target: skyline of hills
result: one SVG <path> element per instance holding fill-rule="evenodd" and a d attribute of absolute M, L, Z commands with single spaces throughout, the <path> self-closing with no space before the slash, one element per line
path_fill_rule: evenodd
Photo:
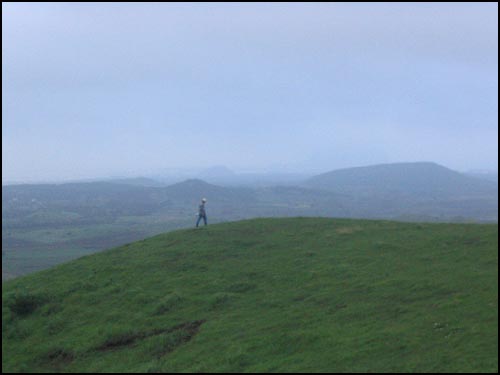
<path fill-rule="evenodd" d="M 3 215 L 9 217 L 13 210 L 18 214 L 38 210 L 47 210 L 51 208 L 76 210 L 91 214 L 101 212 L 104 216 L 116 214 L 139 215 L 151 214 L 159 209 L 195 207 L 202 197 L 208 198 L 213 210 L 223 206 L 226 211 L 232 207 L 239 209 L 251 207 L 252 212 L 257 206 L 262 212 L 267 204 L 276 207 L 283 205 L 302 207 L 300 214 L 319 214 L 318 209 L 331 205 L 344 207 L 343 217 L 376 217 L 389 218 L 409 214 L 432 215 L 432 210 L 424 209 L 426 204 L 431 204 L 438 215 L 442 208 L 442 217 L 467 216 L 467 209 L 475 205 L 482 210 L 490 212 L 486 216 L 491 220 L 492 204 L 498 201 L 498 182 L 466 175 L 431 162 L 416 163 L 397 163 L 336 170 L 311 177 L 293 184 L 277 184 L 260 186 L 218 185 L 196 178 L 189 179 L 168 185 L 156 184 L 154 180 L 147 178 L 138 178 L 103 181 L 57 184 L 28 184 L 4 186 L 2 190 Z M 444 203 L 455 206 L 451 213 L 446 211 L 439 203 Z M 470 217 L 479 218 L 475 211 Z M 340 210 L 332 210 L 332 214 L 338 214 Z M 465 208 L 460 213 L 460 204 Z"/>
<path fill-rule="evenodd" d="M 194 226 L 201 198 L 207 198 L 208 224 L 261 217 L 315 217 L 377 219 L 420 222 L 498 222 L 498 183 L 467 176 L 432 163 L 419 163 L 378 166 L 335 171 L 304 180 L 294 185 L 286 184 L 247 186 L 214 184 L 198 179 L 189 179 L 169 185 L 159 186 L 147 179 L 70 183 L 63 184 L 11 185 L 2 187 L 2 220 L 3 274 L 15 275 L 33 271 L 62 261 L 175 229 Z"/>
<path fill-rule="evenodd" d="M 377 163 L 338 168 L 316 169 L 310 170 L 297 168 L 293 169 L 285 168 L 230 168 L 224 165 L 218 165 L 202 168 L 166 168 L 148 172 L 132 171 L 125 173 L 110 174 L 109 176 L 77 178 L 69 178 L 38 180 L 18 180 L 2 179 L 2 186 L 28 184 L 32 185 L 101 182 L 114 182 L 147 186 L 165 186 L 191 179 L 198 179 L 217 184 L 256 185 L 263 186 L 278 183 L 293 184 L 317 176 L 337 171 L 362 168 L 367 168 L 385 165 L 433 163 L 467 176 L 494 181 L 498 181 L 498 170 L 484 169 L 454 169 L 435 162 L 415 161 L 409 162 Z"/>
<path fill-rule="evenodd" d="M 309 178 L 303 186 L 341 192 L 362 193 L 372 194 L 385 191 L 392 193 L 416 193 L 421 194 L 434 193 L 453 194 L 483 192 L 488 193 L 495 189 L 495 184 L 491 181 L 487 181 L 457 172 L 433 162 L 419 162 L 415 163 L 401 163 L 381 164 L 363 167 L 341 169 L 332 171 Z"/>

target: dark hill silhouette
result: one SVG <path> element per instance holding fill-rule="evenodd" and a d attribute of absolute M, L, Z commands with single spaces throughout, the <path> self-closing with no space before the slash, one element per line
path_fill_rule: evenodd
<path fill-rule="evenodd" d="M 256 198 L 255 190 L 247 188 L 224 187 L 211 184 L 199 179 L 191 179 L 171 185 L 160 190 L 166 198 L 175 200 L 179 203 L 183 202 L 190 203 L 200 201 L 204 196 L 209 202 L 226 203 L 233 203 L 236 205 L 243 203 L 247 203 L 254 202 Z"/>
<path fill-rule="evenodd" d="M 468 176 L 431 162 L 417 162 L 415 163 L 405 163 L 385 164 L 336 170 L 313 177 L 307 180 L 304 185 L 311 188 L 322 189 L 340 193 L 346 193 L 365 196 L 395 195 L 413 195 L 439 197 L 445 197 L 469 195 L 479 196 L 497 194 L 499 186 L 493 182 L 479 179 Z"/>

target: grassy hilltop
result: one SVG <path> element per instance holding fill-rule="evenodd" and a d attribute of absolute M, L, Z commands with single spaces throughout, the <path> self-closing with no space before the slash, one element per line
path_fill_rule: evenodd
<path fill-rule="evenodd" d="M 258 219 L 171 232 L 90 256 L 2 284 L 2 371 L 8 372 L 498 372 L 498 226 L 463 224 L 413 224 L 382 221 L 294 218 L 290 219 Z"/>

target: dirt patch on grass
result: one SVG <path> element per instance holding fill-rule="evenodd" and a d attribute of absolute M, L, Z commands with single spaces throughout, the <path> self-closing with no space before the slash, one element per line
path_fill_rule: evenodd
<path fill-rule="evenodd" d="M 246 283 L 248 282 L 244 282 L 240 283 L 236 283 L 229 286 L 226 289 L 227 292 L 238 293 L 243 293 L 247 292 L 256 288 L 256 284 Z"/>
<path fill-rule="evenodd" d="M 52 373 L 55 372 L 64 372 L 63 369 L 70 364 L 75 360 L 75 356 L 72 352 L 65 349 L 59 348 L 54 348 L 41 357 L 39 365 L 47 370 L 50 369 Z M 46 372 L 45 370 L 41 372 Z"/>
<path fill-rule="evenodd" d="M 68 364 L 74 360 L 74 354 L 63 349 L 57 349 L 52 351 L 47 354 L 47 359 L 54 364 Z"/>
<path fill-rule="evenodd" d="M 147 338 L 164 334 L 171 334 L 176 333 L 177 335 L 176 345 L 169 351 L 173 351 L 178 346 L 189 341 L 198 333 L 201 326 L 207 320 L 197 320 L 183 323 L 168 329 L 157 329 L 149 332 L 131 333 L 126 333 L 114 336 L 108 339 L 100 346 L 96 349 L 103 352 L 118 349 L 127 346 L 131 346 L 136 342 Z"/>

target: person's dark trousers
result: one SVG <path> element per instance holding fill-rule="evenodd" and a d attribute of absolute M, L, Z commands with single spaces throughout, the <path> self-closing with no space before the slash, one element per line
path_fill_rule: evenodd
<path fill-rule="evenodd" d="M 203 218 L 205 227 L 207 224 L 207 220 L 206 215 L 199 215 L 196 225 L 197 228 L 199 225 L 200 220 Z"/>

